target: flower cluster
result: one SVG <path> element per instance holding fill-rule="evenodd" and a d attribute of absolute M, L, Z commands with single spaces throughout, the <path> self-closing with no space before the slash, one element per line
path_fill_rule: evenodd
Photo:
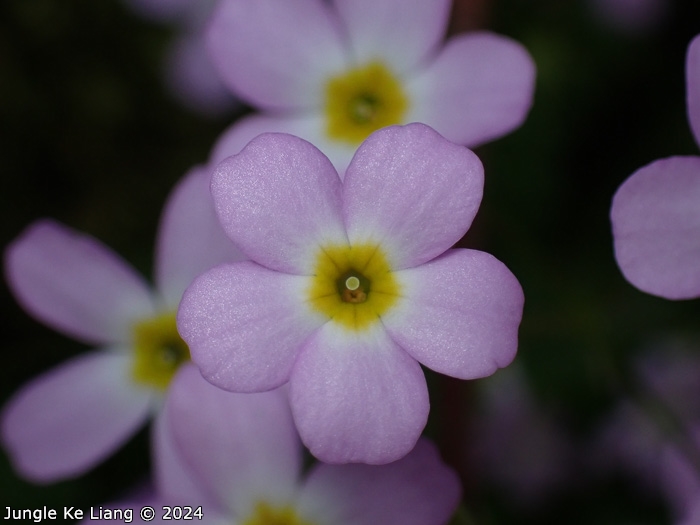
<path fill-rule="evenodd" d="M 185 518 L 221 525 L 462 525 L 480 522 L 570 522 L 559 510 L 587 505 L 594 483 L 605 480 L 598 492 L 651 494 L 638 515 L 654 510 L 679 525 L 693 525 L 700 516 L 700 363 L 693 337 L 697 315 L 674 316 L 694 305 L 643 297 L 654 308 L 679 308 L 659 317 L 663 344 L 649 344 L 654 329 L 620 329 L 619 320 L 648 321 L 626 302 L 635 295 L 614 266 L 605 214 L 610 210 L 615 258 L 624 277 L 640 290 L 667 299 L 700 298 L 700 155 L 673 156 L 655 161 L 634 172 L 609 200 L 615 180 L 607 177 L 607 192 L 577 208 L 596 215 L 607 232 L 604 263 L 576 273 L 576 284 L 565 288 L 569 257 L 581 244 L 573 222 L 545 220 L 563 235 L 545 235 L 558 250 L 551 258 L 540 254 L 523 211 L 529 207 L 547 217 L 544 160 L 567 156 L 546 126 L 542 114 L 532 119 L 535 139 L 478 148 L 521 127 L 533 106 L 536 69 L 527 48 L 512 38 L 483 30 L 459 33 L 462 4 L 436 0 L 126 0 L 139 14 L 170 25 L 176 41 L 167 63 L 171 84 L 188 104 L 212 115 L 237 99 L 239 116 L 205 120 L 209 134 L 189 126 L 199 117 L 183 111 L 187 140 L 204 137 L 196 155 L 209 155 L 175 184 L 165 201 L 155 241 L 153 283 L 94 237 L 47 217 L 14 227 L 4 252 L 5 281 L 14 300 L 35 320 L 92 348 L 37 376 L 10 396 L 0 411 L 0 441 L 16 474 L 35 484 L 88 482 L 121 462 L 121 454 L 137 454 L 142 484 L 84 496 L 113 502 L 79 519 L 101 521 L 115 509 L 130 509 L 128 521 L 170 521 L 159 509 L 193 509 Z M 561 111 L 552 83 L 569 49 L 551 46 L 536 31 L 512 31 L 511 17 L 482 17 L 537 51 L 544 110 Z M 666 22 L 674 10 L 655 0 L 591 0 L 587 5 L 632 30 Z M 700 147 L 700 35 L 684 39 L 688 115 L 695 144 Z M 146 425 L 150 447 L 117 451 Z M 523 149 L 549 148 L 528 168 L 519 156 Z M 83 102 L 99 113 L 103 98 L 120 97 L 109 89 Z M 620 284 L 595 301 L 595 281 Z M 175 165 L 192 151 L 181 150 L 167 159 Z M 68 132 L 60 152 L 72 151 L 74 138 Z M 487 2 L 471 2 L 470 8 L 485 15 Z M 35 514 L 9 505 L 10 517 Z M 554 514 L 541 509 L 558 498 Z M 572 522 L 594 521 L 585 512 Z M 674 341 L 692 341 L 678 352 Z M 137 507 L 155 510 L 137 517 Z M 150 154 L 151 141 L 138 145 Z M 587 217 L 577 225 L 590 231 Z"/>
<path fill-rule="evenodd" d="M 97 349 L 33 380 L 11 399 L 2 412 L 2 439 L 18 472 L 33 481 L 48 482 L 81 475 L 117 449 L 152 413 L 155 493 L 148 497 L 162 504 L 185 502 L 206 506 L 207 522 L 232 521 L 246 525 L 348 523 L 445 524 L 458 506 L 460 489 L 456 473 L 442 462 L 435 446 L 422 436 L 429 414 L 428 388 L 421 365 L 463 380 L 484 377 L 509 364 L 515 356 L 524 299 L 520 283 L 501 261 L 482 251 L 453 247 L 470 228 L 481 202 L 485 175 L 478 157 L 466 148 L 506 134 L 522 123 L 533 101 L 534 63 L 519 43 L 487 32 L 456 37 L 437 49 L 448 20 L 449 1 L 382 2 L 302 0 L 220 1 L 206 29 L 211 58 L 235 94 L 269 112 L 236 122 L 215 145 L 208 165 L 195 169 L 178 184 L 166 205 L 159 232 L 153 289 L 115 254 L 95 240 L 48 219 L 36 222 L 6 248 L 6 274 L 11 290 L 24 309 L 40 321 Z M 189 38 L 202 50 L 200 33 L 213 5 L 150 1 L 133 4 L 156 18 L 194 20 Z M 303 474 L 301 441 L 321 462 Z M 196 78 L 206 72 L 206 62 L 197 58 Z"/>

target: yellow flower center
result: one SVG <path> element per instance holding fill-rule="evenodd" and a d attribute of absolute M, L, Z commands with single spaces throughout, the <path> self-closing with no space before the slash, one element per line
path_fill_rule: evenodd
<path fill-rule="evenodd" d="M 378 62 L 372 62 L 364 66 L 352 69 L 341 75 L 330 79 L 326 86 L 325 114 L 326 118 L 326 132 L 330 138 L 357 146 L 374 131 L 383 127 L 402 123 L 409 104 L 407 97 L 399 81 L 385 66 Z"/>
<path fill-rule="evenodd" d="M 285 507 L 280 509 L 273 508 L 264 502 L 256 505 L 254 513 L 248 520 L 244 521 L 242 525 L 315 525 L 310 522 L 300 519 L 293 509 L 289 507 Z"/>
<path fill-rule="evenodd" d="M 328 246 L 321 249 L 318 254 L 312 283 L 308 291 L 309 303 L 313 309 L 325 315 L 330 319 L 351 330 L 361 330 L 378 321 L 383 314 L 396 303 L 400 296 L 400 286 L 385 257 L 379 246 L 372 244 L 350 246 Z"/>
<path fill-rule="evenodd" d="M 188 347 L 178 334 L 176 326 L 176 318 L 174 313 L 167 313 L 137 323 L 134 327 L 134 347 L 135 357 L 132 371 L 133 377 L 136 382 L 162 390 L 166 389 L 175 373 L 183 363 L 190 360 L 190 355 Z"/>

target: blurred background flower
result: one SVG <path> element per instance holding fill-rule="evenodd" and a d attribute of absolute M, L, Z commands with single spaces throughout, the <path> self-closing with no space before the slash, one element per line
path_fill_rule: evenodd
<path fill-rule="evenodd" d="M 174 97 L 187 108 L 202 115 L 211 117 L 228 113 L 235 108 L 238 102 L 221 80 L 207 52 L 203 34 L 217 0 L 123 0 L 133 11 L 147 19 L 162 24 L 172 32 L 170 44 L 162 59 L 163 81 Z"/>

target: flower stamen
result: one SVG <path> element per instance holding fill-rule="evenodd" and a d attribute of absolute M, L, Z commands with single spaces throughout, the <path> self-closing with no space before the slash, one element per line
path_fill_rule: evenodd
<path fill-rule="evenodd" d="M 317 258 L 316 269 L 309 292 L 309 304 L 313 310 L 322 313 L 340 325 L 350 329 L 361 330 L 378 321 L 382 314 L 392 307 L 400 296 L 400 287 L 380 247 L 372 243 L 353 246 L 327 246 L 320 250 Z"/>
<path fill-rule="evenodd" d="M 408 98 L 399 80 L 386 66 L 378 62 L 372 62 L 363 66 L 352 69 L 339 76 L 330 79 L 326 85 L 325 102 L 326 132 L 330 138 L 357 146 L 370 134 L 380 128 L 402 123 L 408 109 Z"/>
<path fill-rule="evenodd" d="M 159 316 L 141 321 L 134 326 L 134 359 L 132 371 L 133 379 L 137 382 L 161 390 L 166 389 L 175 373 L 182 364 L 190 360 L 189 348 L 179 335 L 177 331 L 174 313 L 167 313 Z"/>

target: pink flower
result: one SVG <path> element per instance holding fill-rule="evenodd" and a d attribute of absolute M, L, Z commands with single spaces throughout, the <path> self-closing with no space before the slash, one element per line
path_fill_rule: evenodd
<path fill-rule="evenodd" d="M 420 363 L 436 371 L 464 379 L 486 376 L 511 362 L 517 349 L 517 333 L 523 306 L 523 291 L 513 274 L 493 256 L 476 250 L 450 249 L 467 231 L 478 209 L 483 189 L 483 167 L 473 152 L 448 141 L 424 124 L 413 124 L 377 130 L 360 146 L 342 181 L 330 161 L 310 143 L 288 134 L 265 134 L 255 139 L 238 155 L 221 162 L 212 177 L 212 191 L 216 210 L 226 232 L 252 261 L 220 266 L 197 278 L 185 293 L 178 314 L 178 326 L 205 378 L 228 391 L 255 392 L 273 389 L 289 381 L 292 411 L 304 444 L 321 460 L 332 463 L 351 462 L 386 463 L 404 456 L 414 445 L 426 423 L 429 409 L 428 393 Z"/>
<path fill-rule="evenodd" d="M 159 434 L 172 440 L 156 448 L 155 462 L 157 495 L 152 504 L 161 519 L 163 505 L 186 505 L 201 509 L 204 523 L 312 525 L 330 524 L 377 525 L 445 525 L 456 508 L 460 497 L 459 482 L 455 473 L 442 462 L 435 447 L 426 440 L 421 440 L 410 454 L 398 462 L 381 466 L 316 464 L 302 476 L 302 451 L 284 393 L 280 389 L 258 394 L 235 394 L 210 386 L 192 366 L 182 370 L 174 381 L 161 422 L 171 430 Z M 157 518 L 153 523 L 171 523 Z"/>
<path fill-rule="evenodd" d="M 335 0 L 331 3 L 321 0 L 223 0 L 213 13 L 207 36 L 212 59 L 222 78 L 234 93 L 262 111 L 233 125 L 222 135 L 212 155 L 216 162 L 241 150 L 251 139 L 263 132 L 285 132 L 304 138 L 320 148 L 342 174 L 359 144 L 373 131 L 389 125 L 422 122 L 434 128 L 451 141 L 473 147 L 501 136 L 520 126 L 531 106 L 534 88 L 535 68 L 531 57 L 521 45 L 505 37 L 486 32 L 455 36 L 441 46 L 450 13 L 450 0 Z"/>
<path fill-rule="evenodd" d="M 627 280 L 642 291 L 670 299 L 686 299 L 700 296 L 700 156 L 675 156 L 655 161 L 632 174 L 618 189 L 613 200 L 611 214 L 616 259 L 621 270 Z M 689 45 L 686 64 L 688 113 L 690 124 L 696 141 L 700 146 L 700 34 Z"/>
<path fill-rule="evenodd" d="M 101 461 L 133 434 L 157 408 L 170 379 L 180 364 L 189 360 L 188 349 L 176 333 L 175 312 L 183 291 L 194 276 L 224 260 L 239 260 L 243 257 L 225 237 L 215 217 L 208 191 L 208 177 L 204 169 L 195 169 L 180 182 L 170 197 L 163 214 L 157 245 L 154 290 L 116 254 L 97 241 L 50 220 L 41 220 L 32 225 L 7 248 L 5 266 L 7 281 L 18 302 L 35 318 L 62 333 L 98 347 L 96 351 L 80 356 L 30 381 L 4 407 L 1 423 L 2 440 L 18 472 L 35 481 L 47 482 L 79 475 Z"/>

